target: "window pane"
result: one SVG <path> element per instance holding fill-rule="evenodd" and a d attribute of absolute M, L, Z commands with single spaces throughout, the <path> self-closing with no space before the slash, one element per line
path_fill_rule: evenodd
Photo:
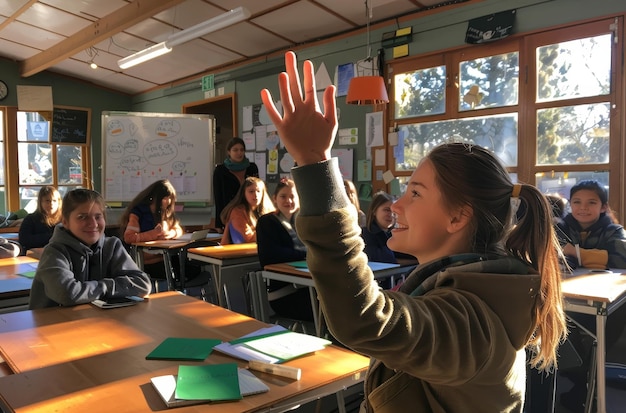
<path fill-rule="evenodd" d="M 49 142 L 49 122 L 46 120 L 36 112 L 24 112 L 18 111 L 17 113 L 18 141 L 26 141 Z"/>
<path fill-rule="evenodd" d="M 51 154 L 52 148 L 50 144 L 26 143 L 18 143 L 19 180 L 20 184 L 30 185 L 45 184 L 52 184 L 52 163 Z"/>
<path fill-rule="evenodd" d="M 562 197 L 569 200 L 571 187 L 583 180 L 596 180 L 608 190 L 609 188 L 609 171 L 587 171 L 585 172 L 570 172 L 548 173 L 540 173 L 536 174 L 536 186 L 542 192 L 548 194 L 558 194 Z"/>
<path fill-rule="evenodd" d="M 63 145 L 57 145 L 57 162 L 58 180 L 59 184 L 82 184 L 82 171 L 81 150 L 79 146 Z"/>
<path fill-rule="evenodd" d="M 480 58 L 460 63 L 459 96 L 459 111 L 494 107 L 500 107 L 518 104 L 519 64 L 519 58 L 518 51 L 504 54 Z"/>
<path fill-rule="evenodd" d="M 4 148 L 4 131 L 5 129 L 3 124 L 4 120 L 4 112 L 0 110 L 0 185 L 3 186 L 5 185 L 5 172 L 4 165 L 5 167 Z M 5 202 L 4 193 L 3 189 L 2 195 L 2 199 L 1 201 L 4 207 Z M 5 210 L 4 209 L 0 209 L 0 213 Z"/>
<path fill-rule="evenodd" d="M 394 76 L 395 119 L 404 118 L 445 113 L 445 107 L 446 69 L 444 65 L 430 68 L 403 73 Z"/>
<path fill-rule="evenodd" d="M 609 159 L 610 124 L 610 103 L 600 103 L 587 105 L 569 106 L 557 108 L 550 108 L 537 111 L 537 159 L 539 165 L 586 163 L 608 163 Z"/>
<path fill-rule="evenodd" d="M 537 48 L 536 52 L 537 66 L 537 101 L 539 102 L 589 96 L 606 95 L 610 93 L 611 53 L 611 34 L 606 34 L 598 36 L 549 45 Z"/>
<path fill-rule="evenodd" d="M 19 187 L 20 197 L 20 207 L 26 210 L 30 213 L 34 212 L 37 208 L 37 199 L 39 191 L 42 187 Z"/>
<path fill-rule="evenodd" d="M 479 117 L 405 125 L 400 128 L 398 145 L 394 149 L 397 171 L 411 171 L 416 168 L 418 163 L 425 154 L 439 144 L 451 141 L 462 141 L 479 145 L 494 151 L 505 166 L 516 166 L 518 156 L 517 152 L 518 140 L 518 120 L 517 113 L 511 113 L 497 116 Z"/>

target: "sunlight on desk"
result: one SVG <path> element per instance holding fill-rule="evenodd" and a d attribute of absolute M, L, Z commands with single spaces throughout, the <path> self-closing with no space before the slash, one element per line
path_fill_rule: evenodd
<path fill-rule="evenodd" d="M 234 312 L 223 312 L 224 309 L 218 306 L 212 306 L 213 308 L 207 308 L 207 303 L 198 299 L 197 303 L 181 305 L 176 307 L 176 313 L 195 320 L 202 319 L 202 325 L 209 327 L 216 328 L 233 325 L 242 322 L 248 321 L 250 317 Z M 200 315 L 204 315 L 204 317 L 199 317 Z"/>
<path fill-rule="evenodd" d="M 591 273 L 566 279 L 562 283 L 562 290 L 563 294 L 571 298 L 587 300 L 599 300 L 605 302 L 612 302 L 622 294 L 624 290 L 615 287 L 622 286 L 626 286 L 626 276 L 619 273 Z"/>
<path fill-rule="evenodd" d="M 140 345 L 152 341 L 150 337 L 144 335 L 116 320 L 91 318 L 39 327 L 38 331 L 28 330 L 22 330 L 0 334 L 0 341 L 2 341 L 2 356 L 15 372 L 20 372 L 73 361 Z M 112 332 L 104 335 L 103 332 Z"/>

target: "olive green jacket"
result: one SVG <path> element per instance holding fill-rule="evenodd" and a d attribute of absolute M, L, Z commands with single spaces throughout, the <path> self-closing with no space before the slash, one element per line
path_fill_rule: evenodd
<path fill-rule="evenodd" d="M 345 195 L 337 163 L 335 159 L 327 162 L 292 169 L 302 206 L 297 223 L 298 233 L 308 249 L 307 260 L 330 331 L 339 341 L 356 351 L 373 357 L 366 381 L 364 411 L 380 413 L 407 411 L 424 412 L 521 412 L 524 399 L 526 368 L 524 347 L 531 335 L 540 276 L 515 258 L 503 258 L 444 268 L 432 275 L 433 286 L 421 295 L 413 296 L 416 274 L 430 263 L 421 264 L 410 276 L 399 291 L 380 290 L 368 266 L 356 213 Z"/>

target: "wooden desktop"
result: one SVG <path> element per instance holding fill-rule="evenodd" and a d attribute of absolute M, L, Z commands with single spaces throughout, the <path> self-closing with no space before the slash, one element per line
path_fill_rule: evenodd
<path fill-rule="evenodd" d="M 266 326 L 267 324 L 176 292 L 166 292 L 151 296 L 148 300 L 131 307 L 104 310 L 88 304 L 73 307 L 0 314 L 0 354 L 14 373 L 0 378 L 0 407 L 8 411 L 23 413 L 59 411 L 104 412 L 150 412 L 168 410 L 149 382 L 151 377 L 176 373 L 179 365 L 193 362 L 146 360 L 145 356 L 167 337 L 193 337 L 216 338 L 228 341 Z M 338 347 L 330 346 L 311 355 L 293 360 L 285 364 L 302 369 L 302 378 L 298 382 L 263 373 L 253 372 L 270 387 L 270 392 L 246 397 L 236 402 L 194 405 L 177 408 L 176 412 L 234 412 L 283 411 L 298 404 L 334 393 L 363 381 L 368 362 L 368 358 Z M 203 363 L 237 362 L 242 368 L 246 363 L 214 351 Z"/>

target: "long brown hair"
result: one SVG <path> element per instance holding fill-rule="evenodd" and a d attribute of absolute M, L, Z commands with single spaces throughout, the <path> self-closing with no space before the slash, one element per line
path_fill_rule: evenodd
<path fill-rule="evenodd" d="M 154 182 L 139 193 L 135 197 L 129 204 L 120 219 L 120 234 L 124 234 L 131 213 L 134 208 L 139 205 L 155 205 L 154 219 L 155 223 L 167 222 L 169 228 L 173 228 L 179 224 L 179 220 L 175 214 L 176 191 L 169 180 L 165 179 Z M 162 200 L 167 197 L 172 197 L 172 202 L 163 211 L 162 206 Z"/>
<path fill-rule="evenodd" d="M 46 225 L 50 227 L 54 226 L 60 222 L 62 217 L 62 199 L 60 194 L 57 189 L 53 186 L 42 186 L 38 193 L 37 202 L 37 207 L 36 211 L 40 213 L 43 217 L 43 221 Z M 51 214 L 47 214 L 42 205 L 43 198 L 49 195 L 53 197 L 51 198 L 56 198 L 58 202 L 58 207 L 55 213 Z"/>
<path fill-rule="evenodd" d="M 260 178 L 254 177 L 247 177 L 242 184 L 233 199 L 225 206 L 220 215 L 221 221 L 226 224 L 228 223 L 231 211 L 236 207 L 243 205 L 251 222 L 256 226 L 256 222 L 260 216 L 275 210 L 269 196 L 264 182 Z M 245 195 L 246 189 L 252 185 L 256 185 L 262 189 L 262 198 L 257 208 L 253 210 L 247 201 Z"/>
<path fill-rule="evenodd" d="M 561 293 L 561 277 L 558 258 L 559 245 L 553 228 L 551 208 L 545 196 L 534 186 L 520 183 L 518 199 L 525 204 L 524 212 L 515 226 L 514 221 L 515 212 L 511 202 L 514 186 L 507 171 L 492 153 L 481 147 L 464 143 L 447 143 L 434 148 L 427 156 L 434 166 L 437 185 L 441 192 L 444 203 L 449 209 L 471 205 L 473 212 L 470 235 L 473 252 L 483 254 L 506 254 L 519 258 L 541 274 L 541 283 L 538 304 L 535 310 L 535 333 L 527 344 L 535 349 L 531 364 L 540 369 L 547 369 L 556 364 L 558 344 L 567 336 L 566 324 Z"/>
<path fill-rule="evenodd" d="M 366 217 L 366 228 L 370 231 L 372 231 L 371 225 L 375 222 L 376 218 L 376 213 L 377 209 L 383 205 L 388 202 L 393 202 L 393 199 L 391 195 L 383 191 L 379 191 L 373 195 Z M 386 228 L 381 228 L 382 230 L 386 230 Z"/>

